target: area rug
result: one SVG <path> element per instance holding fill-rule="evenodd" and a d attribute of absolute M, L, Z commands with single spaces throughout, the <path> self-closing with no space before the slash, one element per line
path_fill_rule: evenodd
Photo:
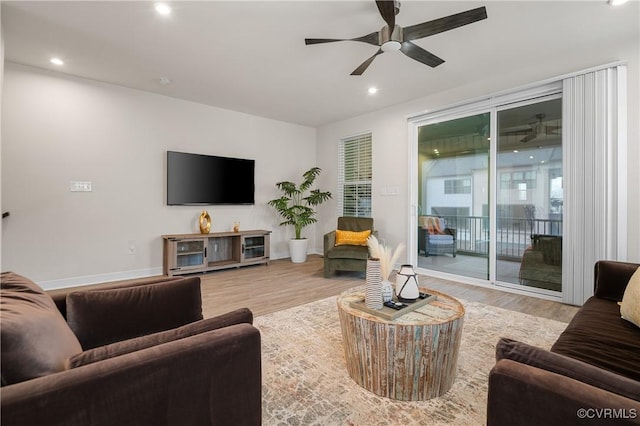
<path fill-rule="evenodd" d="M 347 373 L 335 296 L 319 301 L 258 317 L 254 321 L 262 336 L 263 425 L 466 425 L 481 425 L 485 424 L 488 373 L 495 363 L 495 344 L 501 336 L 517 339 L 543 348 L 549 348 L 566 326 L 566 323 L 515 312 L 478 303 L 461 300 L 466 309 L 456 381 L 452 388 L 442 396 L 428 401 L 408 402 L 397 401 L 375 395 L 356 384 Z"/>

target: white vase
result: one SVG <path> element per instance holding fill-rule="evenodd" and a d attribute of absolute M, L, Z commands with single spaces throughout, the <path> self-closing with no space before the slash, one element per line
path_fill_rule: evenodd
<path fill-rule="evenodd" d="M 387 280 L 383 281 L 382 281 L 381 287 L 382 293 L 382 298 L 383 302 L 387 302 L 392 300 L 394 291 L 393 287 L 391 282 Z"/>
<path fill-rule="evenodd" d="M 382 309 L 383 304 L 382 293 L 380 265 L 380 261 L 376 259 L 368 259 L 366 267 L 365 296 L 365 306 L 371 309 Z"/>
<path fill-rule="evenodd" d="M 419 290 L 418 286 L 417 275 L 414 271 L 412 265 L 406 264 L 402 265 L 396 276 L 396 285 L 395 290 L 399 301 L 404 302 L 411 302 L 416 301 L 419 297 Z"/>
<path fill-rule="evenodd" d="M 289 243 L 290 256 L 293 263 L 304 263 L 307 257 L 308 245 L 309 240 L 305 238 L 301 239 L 291 239 Z"/>

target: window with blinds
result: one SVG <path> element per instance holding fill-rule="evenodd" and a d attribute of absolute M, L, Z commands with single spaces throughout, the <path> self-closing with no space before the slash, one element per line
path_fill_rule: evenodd
<path fill-rule="evenodd" d="M 338 214 L 342 216 L 371 217 L 372 158 L 371 133 L 361 135 L 341 140 L 339 151 L 339 163 L 340 171 L 338 183 L 339 188 L 338 207 Z"/>

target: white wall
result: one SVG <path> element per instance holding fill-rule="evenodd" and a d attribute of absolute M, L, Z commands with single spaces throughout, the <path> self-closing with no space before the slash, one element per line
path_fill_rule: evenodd
<path fill-rule="evenodd" d="M 48 288 L 161 273 L 162 257 L 162 234 L 198 232 L 198 218 L 203 206 L 165 206 L 165 151 L 170 150 L 256 159 L 256 202 L 254 206 L 206 206 L 212 217 L 212 232 L 231 230 L 234 221 L 240 221 L 242 229 L 272 229 L 271 258 L 288 257 L 288 241 L 293 231 L 278 226 L 279 218 L 265 202 L 277 196 L 275 182 L 282 180 L 299 180 L 302 172 L 315 165 L 315 129 L 277 121 L 15 64 L 7 62 L 4 69 L 2 145 L 2 208 L 12 213 L 2 224 L 2 269 L 15 271 L 31 278 Z M 70 181 L 92 181 L 93 192 L 70 192 Z M 312 248 L 317 247 L 312 227 L 305 230 Z M 129 254 L 130 241 L 135 243 L 135 254 Z"/>
<path fill-rule="evenodd" d="M 639 47 L 637 38 L 630 46 L 612 46 L 606 51 L 590 50 L 588 58 L 581 51 L 559 58 L 545 57 L 535 69 L 509 70 L 501 74 L 499 67 L 492 76 L 478 76 L 478 80 L 451 90 L 439 93 L 403 104 L 318 128 L 317 138 L 318 166 L 326 171 L 321 185 L 331 191 L 337 191 L 338 159 L 338 143 L 343 137 L 367 131 L 372 131 L 373 159 L 372 215 L 380 237 L 392 245 L 408 241 L 409 230 L 408 185 L 408 116 L 439 109 L 455 104 L 553 78 L 619 60 L 627 62 L 628 66 L 628 196 L 627 226 L 629 231 L 627 253 L 627 260 L 640 262 L 640 170 L 639 88 L 640 72 L 638 53 Z M 337 213 L 335 201 L 330 201 L 321 209 L 321 219 L 317 225 L 318 236 L 335 228 Z M 398 196 L 381 196 L 381 188 L 398 185 L 401 190 Z M 385 90 L 393 90 L 391 82 L 386 82 L 390 86 Z"/>

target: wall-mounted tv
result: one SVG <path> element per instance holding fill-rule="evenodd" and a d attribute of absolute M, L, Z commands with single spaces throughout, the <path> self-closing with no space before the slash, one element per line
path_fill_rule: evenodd
<path fill-rule="evenodd" d="M 167 151 L 167 205 L 233 205 L 254 204 L 254 182 L 255 160 L 204 155 L 171 151 Z"/>

